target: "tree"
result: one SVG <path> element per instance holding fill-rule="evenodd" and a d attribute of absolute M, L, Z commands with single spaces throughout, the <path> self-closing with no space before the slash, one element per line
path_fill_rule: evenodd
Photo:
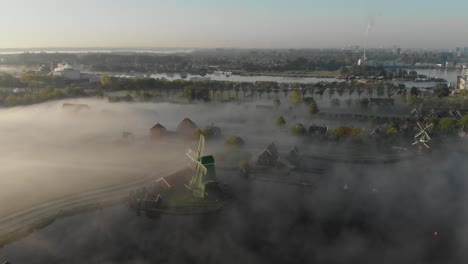
<path fill-rule="evenodd" d="M 433 91 L 434 94 L 439 98 L 448 97 L 446 96 L 450 95 L 450 90 L 447 85 L 447 84 L 440 83 L 438 84 L 437 84 Z"/>
<path fill-rule="evenodd" d="M 313 115 L 319 112 L 319 110 L 316 104 L 314 103 L 316 102 L 312 102 L 308 104 L 308 112 L 312 115 Z"/>
<path fill-rule="evenodd" d="M 444 117 L 439 120 L 439 122 L 438 126 L 439 130 L 443 132 L 444 133 L 450 133 L 454 131 L 456 129 L 457 123 L 454 119 L 448 117 Z"/>
<path fill-rule="evenodd" d="M 362 137 L 364 133 L 364 130 L 361 128 L 353 128 L 351 132 L 351 134 L 352 138 L 357 139 L 363 138 Z"/>
<path fill-rule="evenodd" d="M 237 136 L 233 136 L 235 135 L 231 136 L 225 141 L 224 145 L 231 148 L 238 148 L 242 147 L 245 143 L 243 139 Z"/>
<path fill-rule="evenodd" d="M 337 88 L 338 89 L 336 89 L 339 96 L 341 98 L 344 93 L 345 89 L 345 88 L 344 86 L 340 84 Z"/>
<path fill-rule="evenodd" d="M 370 102 L 368 98 L 364 98 L 360 100 L 359 101 L 361 106 L 364 107 L 368 107 Z"/>
<path fill-rule="evenodd" d="M 102 75 L 100 78 L 100 82 L 103 87 L 109 87 L 111 86 L 113 82 L 112 78 L 108 75 Z"/>
<path fill-rule="evenodd" d="M 300 123 L 295 124 L 297 125 L 292 126 L 289 128 L 290 132 L 296 135 L 304 135 L 306 131 L 305 127 Z"/>
<path fill-rule="evenodd" d="M 466 114 L 460 119 L 460 122 L 459 120 L 457 124 L 459 127 L 463 127 L 467 128 L 468 126 L 468 114 Z"/>
<path fill-rule="evenodd" d="M 302 99 L 301 101 L 301 93 L 299 91 L 295 90 L 293 92 L 292 90 L 290 97 L 290 101 L 292 105 L 297 106 L 301 103 Z"/>
<path fill-rule="evenodd" d="M 393 136 L 398 134 L 398 129 L 395 127 L 388 127 L 386 131 L 386 134 L 390 136 Z"/>
<path fill-rule="evenodd" d="M 327 89 L 329 90 L 328 91 L 330 98 L 330 100 L 335 92 L 335 89 L 331 87 Z"/>
<path fill-rule="evenodd" d="M 385 92 L 383 85 L 380 83 L 378 83 L 377 88 L 377 94 L 378 98 L 381 98 L 384 94 L 384 90 Z"/>
<path fill-rule="evenodd" d="M 10 95 L 5 98 L 5 104 L 8 106 L 14 106 L 18 104 L 18 97 L 14 95 Z"/>
<path fill-rule="evenodd" d="M 276 97 L 273 101 L 273 106 L 275 107 L 279 107 L 281 105 L 281 101 L 277 98 Z"/>
<path fill-rule="evenodd" d="M 336 140 L 340 140 L 346 137 L 346 129 L 343 127 L 342 126 L 334 128 L 331 132 L 331 134 Z"/>
<path fill-rule="evenodd" d="M 186 98 L 189 103 L 192 102 L 194 95 L 193 91 L 192 86 L 186 86 L 188 87 L 184 87 L 183 96 Z"/>
<path fill-rule="evenodd" d="M 283 116 L 279 116 L 276 120 L 275 124 L 277 125 L 275 126 L 281 127 L 285 127 L 283 126 L 287 123 L 286 122 Z"/>
<path fill-rule="evenodd" d="M 418 88 L 414 87 L 413 86 L 410 90 L 410 95 L 417 97 L 419 95 L 419 91 Z"/>

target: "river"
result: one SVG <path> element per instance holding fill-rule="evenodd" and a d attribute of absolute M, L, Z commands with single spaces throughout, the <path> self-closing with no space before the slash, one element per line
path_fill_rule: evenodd
<path fill-rule="evenodd" d="M 330 82 L 342 82 L 342 79 L 330 78 L 300 77 L 291 77 L 269 76 L 249 76 L 233 75 L 229 76 L 223 75 L 208 74 L 204 77 L 210 78 L 210 80 L 221 81 L 246 82 L 271 81 L 281 83 L 293 83 L 291 82 L 303 83 Z M 460 70 L 451 70 L 429 69 L 415 69 L 419 74 L 426 75 L 430 77 L 438 77 L 446 79 L 451 84 L 455 84 L 457 80 L 457 76 L 464 75 L 468 72 Z M 434 87 L 437 82 L 425 82 L 403 81 L 393 81 L 397 84 L 404 84 L 408 87 L 416 87 L 420 88 L 427 87 Z M 151 77 L 157 79 L 164 78 L 168 80 L 177 80 L 182 79 L 180 74 L 176 73 L 172 75 L 168 75 L 163 73 L 149 75 Z M 189 80 L 194 77 L 202 77 L 199 75 L 188 74 L 186 79 Z M 115 75 L 119 77 L 130 77 L 127 75 Z M 408 70 L 414 70 L 412 69 L 405 69 Z"/>

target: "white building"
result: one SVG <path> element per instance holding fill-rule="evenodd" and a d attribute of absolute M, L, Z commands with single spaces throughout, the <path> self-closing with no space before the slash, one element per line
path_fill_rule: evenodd
<path fill-rule="evenodd" d="M 57 68 L 56 67 L 52 73 L 55 76 L 59 76 L 66 80 L 80 80 L 81 78 L 81 72 L 78 70 L 74 69 L 71 65 L 65 64 L 59 64 Z"/>
<path fill-rule="evenodd" d="M 463 90 L 464 89 L 468 89 L 468 73 L 464 76 L 458 76 L 457 79 L 457 89 Z"/>

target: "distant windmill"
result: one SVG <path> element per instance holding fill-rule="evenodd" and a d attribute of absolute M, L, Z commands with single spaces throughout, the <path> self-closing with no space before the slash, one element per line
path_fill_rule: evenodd
<path fill-rule="evenodd" d="M 204 150 L 205 140 L 203 135 L 200 136 L 197 153 L 190 151 L 185 154 L 195 163 L 195 174 L 191 179 L 187 187 L 191 190 L 194 196 L 198 198 L 204 198 L 206 194 L 205 191 L 205 185 L 212 182 L 216 182 L 216 176 L 214 164 L 214 159 L 212 155 L 206 156 L 202 156 Z"/>
<path fill-rule="evenodd" d="M 423 144 L 426 148 L 430 149 L 430 148 L 427 144 L 431 139 L 428 133 L 427 132 L 433 125 L 432 123 L 428 125 L 424 126 L 426 127 L 424 129 L 421 124 L 418 121 L 417 124 L 420 129 L 420 132 L 415 135 L 415 143 L 414 141 L 413 145 L 419 144 Z"/>

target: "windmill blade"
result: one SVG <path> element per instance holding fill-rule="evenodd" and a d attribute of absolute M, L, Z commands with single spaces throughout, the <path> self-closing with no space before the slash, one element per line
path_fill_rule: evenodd
<path fill-rule="evenodd" d="M 426 132 L 422 131 L 420 132 L 414 136 L 416 137 L 414 138 L 417 138 L 423 134 L 424 133 Z"/>
<path fill-rule="evenodd" d="M 430 147 L 425 143 L 422 144 L 428 149 L 430 149 Z"/>
<path fill-rule="evenodd" d="M 423 130 L 427 130 L 431 128 L 434 124 L 432 123 L 428 125 L 427 125 L 425 129 Z"/>
<path fill-rule="evenodd" d="M 424 132 L 426 136 L 428 141 L 432 140 L 431 139 L 428 133 L 426 132 Z"/>
<path fill-rule="evenodd" d="M 417 140 L 416 142 L 412 143 L 412 145 L 415 145 L 419 143 Z"/>
<path fill-rule="evenodd" d="M 205 144 L 205 140 L 203 135 L 200 135 L 199 143 L 197 151 L 197 160 L 202 157 L 204 149 Z"/>
<path fill-rule="evenodd" d="M 418 127 L 422 130 L 424 130 L 419 122 L 417 122 Z"/>
<path fill-rule="evenodd" d="M 207 169 L 202 163 L 197 161 L 197 170 L 200 170 L 204 175 L 207 174 Z"/>
<path fill-rule="evenodd" d="M 191 150 L 189 150 L 186 154 L 192 161 L 197 162 L 199 161 L 197 160 L 199 159 L 195 158 L 195 153 Z"/>

